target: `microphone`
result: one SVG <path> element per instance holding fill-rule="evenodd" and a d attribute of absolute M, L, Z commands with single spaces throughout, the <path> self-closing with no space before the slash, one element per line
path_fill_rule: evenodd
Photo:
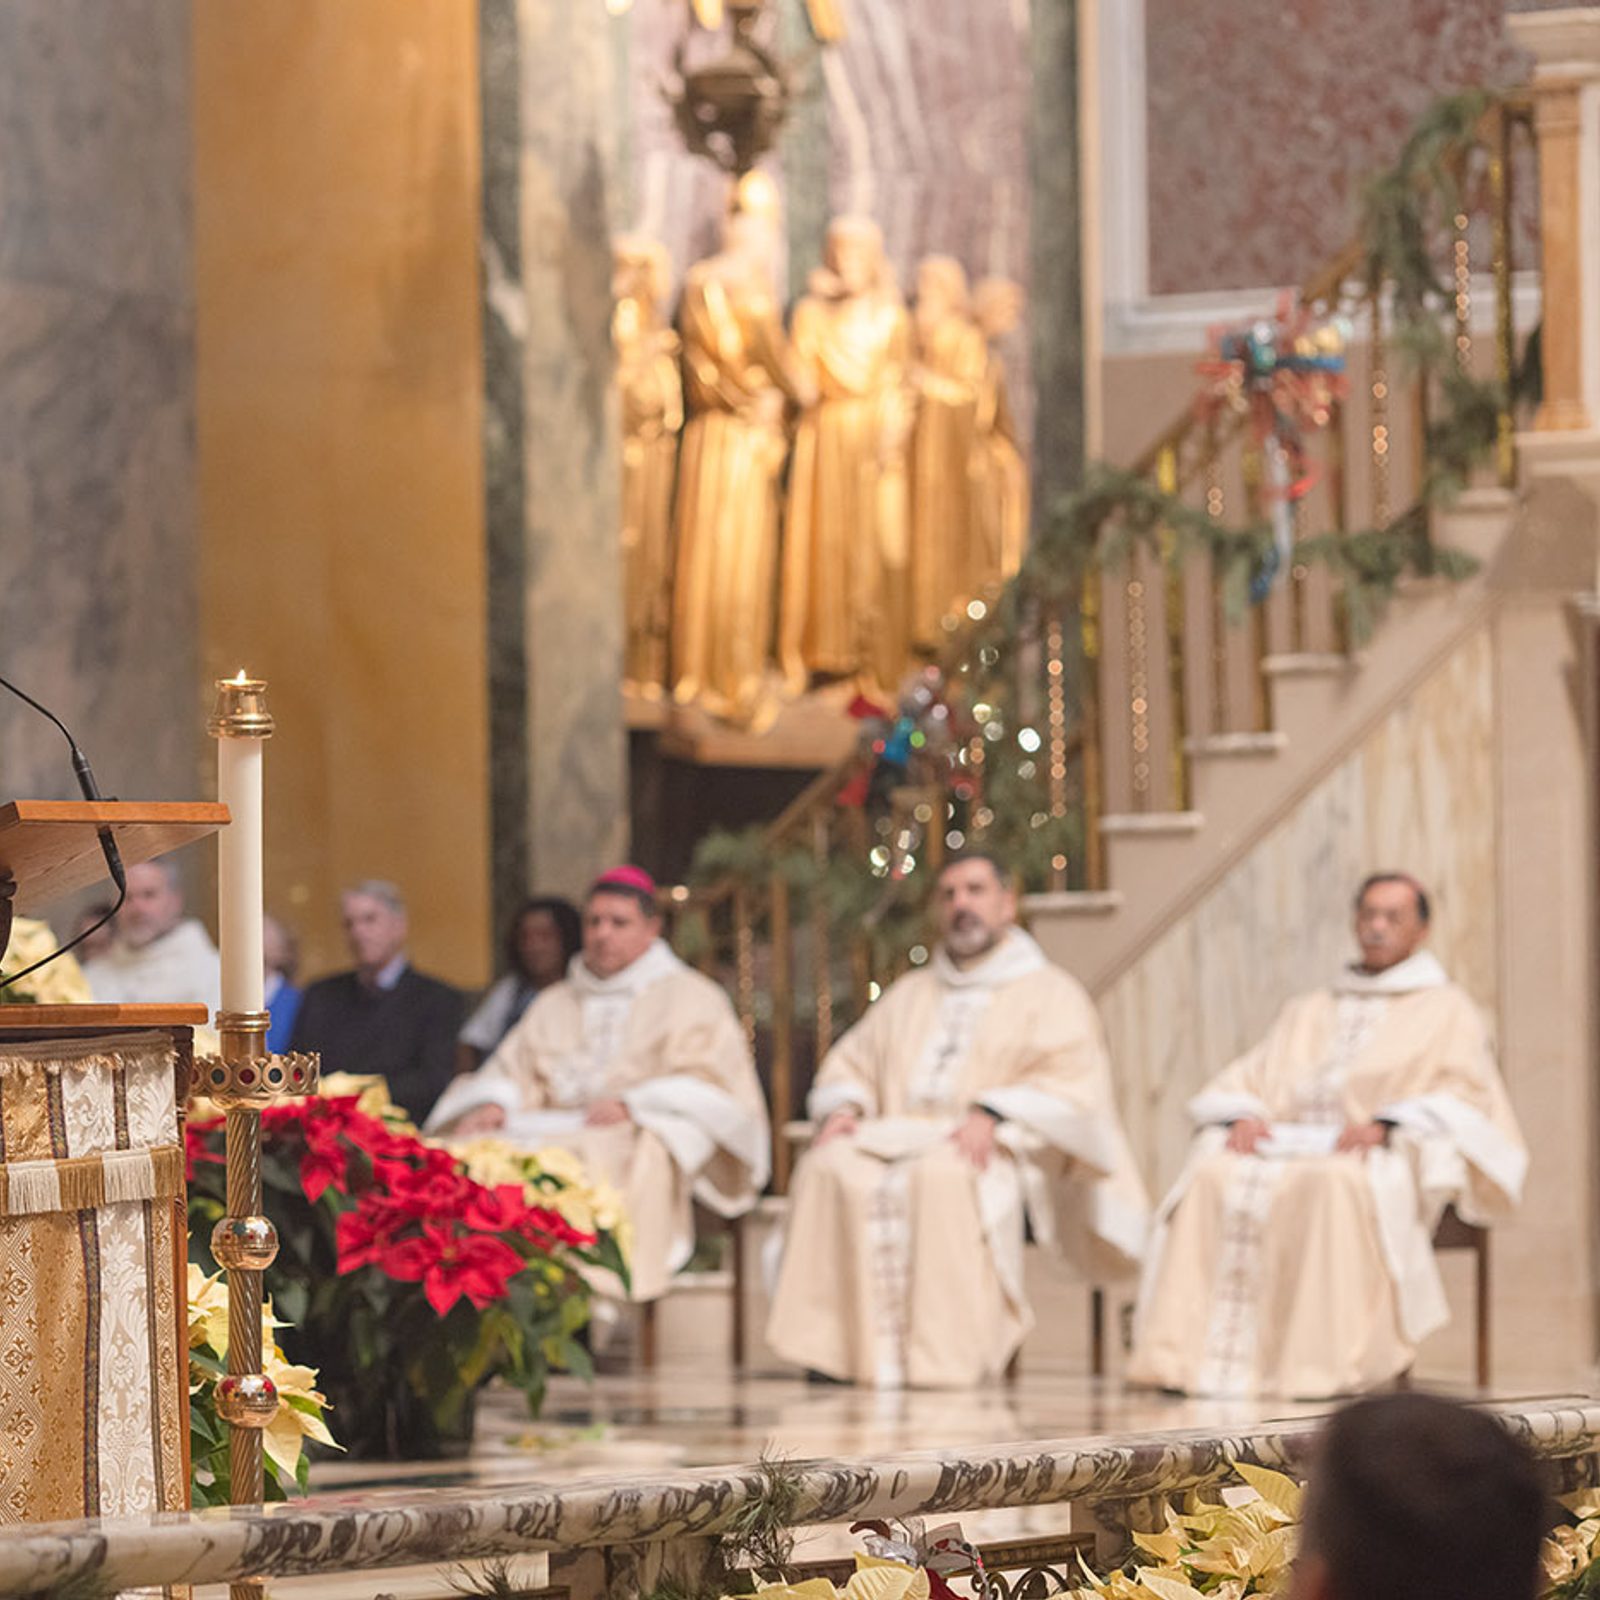
<path fill-rule="evenodd" d="M 109 825 L 98 829 L 98 837 L 109 873 L 118 891 L 116 901 L 105 914 L 56 951 L 16 973 L 0 978 L 0 988 L 7 987 L 71 950 L 111 920 L 121 908 L 126 898 L 126 873 L 114 835 Z M 49 720 L 61 733 L 68 743 L 71 763 L 85 801 L 97 802 L 103 799 L 87 758 L 66 726 L 56 714 L 7 679 L 0 677 L 0 685 Z"/>

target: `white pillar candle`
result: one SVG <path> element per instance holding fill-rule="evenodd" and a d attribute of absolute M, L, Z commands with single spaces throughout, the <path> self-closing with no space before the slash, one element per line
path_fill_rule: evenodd
<path fill-rule="evenodd" d="M 219 835 L 219 872 L 218 879 L 222 1009 L 227 1012 L 250 1012 L 264 1010 L 262 738 L 225 736 L 218 739 L 218 799 L 229 807 L 231 822 Z"/>

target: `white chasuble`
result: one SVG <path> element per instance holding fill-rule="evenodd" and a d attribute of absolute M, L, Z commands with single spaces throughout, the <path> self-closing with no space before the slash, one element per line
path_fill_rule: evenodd
<path fill-rule="evenodd" d="M 1220 1074 L 1189 1106 L 1199 1130 L 1188 1163 L 1157 1215 L 1141 1287 L 1131 1379 L 1204 1395 L 1316 1398 L 1360 1390 L 1394 1378 L 1411 1365 L 1418 1342 L 1445 1322 L 1448 1313 L 1430 1241 L 1440 1215 L 1451 1203 L 1466 1221 L 1484 1225 L 1506 1215 L 1520 1194 L 1527 1157 L 1477 1009 L 1426 951 L 1376 976 L 1350 969 L 1330 988 L 1290 1002 L 1262 1043 Z M 1388 1144 L 1352 1153 L 1335 1149 L 1344 1126 L 1389 1123 Z M 1228 1123 L 1259 1118 L 1270 1130 L 1253 1155 L 1226 1149 Z"/>
<path fill-rule="evenodd" d="M 928 968 L 902 979 L 843 1037 L 825 1061 L 807 1109 L 816 1123 L 848 1105 L 862 1118 L 856 1132 L 811 1151 L 799 1165 L 767 1337 L 787 1360 L 836 1377 L 885 1386 L 966 1386 L 1001 1374 L 1032 1322 L 1021 1271 L 1025 1227 L 1043 1244 L 1062 1246 L 1084 1277 L 1094 1280 L 1131 1272 L 1142 1249 L 1147 1203 L 1116 1113 L 1098 1019 L 1080 985 L 1049 963 L 1029 936 L 1012 929 L 996 949 L 972 968 L 960 970 L 940 951 Z M 974 1105 L 997 1118 L 996 1153 L 982 1174 L 957 1150 L 950 1137 Z"/>
<path fill-rule="evenodd" d="M 491 1058 L 476 1072 L 452 1082 L 428 1119 L 428 1131 L 446 1137 L 462 1116 L 483 1105 L 497 1105 L 507 1113 L 503 1137 L 529 1152 L 559 1146 L 622 1192 L 632 1227 L 630 1299 L 656 1299 L 693 1252 L 692 1201 L 732 1218 L 752 1207 L 768 1177 L 770 1146 L 765 1104 L 742 1029 L 723 991 L 657 941 L 643 956 L 610 979 L 597 978 L 576 956 L 565 980 L 540 993 Z M 627 1108 L 628 1121 L 604 1126 L 586 1125 L 587 1108 L 602 1100 L 618 1100 Z"/>

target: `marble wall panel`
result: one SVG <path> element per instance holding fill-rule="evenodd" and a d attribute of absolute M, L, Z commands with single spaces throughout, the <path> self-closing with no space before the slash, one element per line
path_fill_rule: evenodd
<path fill-rule="evenodd" d="M 347 965 L 336 891 L 365 876 L 393 879 L 410 895 L 416 964 L 466 986 L 491 977 L 482 454 L 476 17 L 460 0 L 236 1 L 196 7 L 194 31 L 198 413 L 203 662 L 208 676 L 244 665 L 268 679 L 279 729 L 265 755 L 268 903 L 300 929 L 307 977 Z"/>
<path fill-rule="evenodd" d="M 1143 1170 L 1156 1192 L 1165 1191 L 1181 1165 L 1191 1132 L 1183 1106 L 1208 1078 L 1257 1039 L 1289 996 L 1324 984 L 1351 952 L 1348 903 L 1354 887 L 1368 871 L 1396 867 L 1415 872 L 1434 892 L 1433 950 L 1493 1018 L 1496 1006 L 1496 814 L 1493 774 L 1493 662 L 1489 634 L 1477 633 L 1409 696 L 1189 913 L 1180 919 L 1101 999 L 1124 1114 Z"/>
<path fill-rule="evenodd" d="M 628 785 L 620 687 L 623 634 L 619 526 L 620 443 L 611 336 L 611 243 L 621 213 L 616 25 L 602 6 L 571 5 L 567 0 L 517 0 L 518 108 L 516 179 L 519 200 L 520 278 L 513 291 L 519 321 L 523 514 L 523 618 L 526 673 L 527 861 L 530 887 L 576 894 L 627 848 Z M 503 143 L 507 130 L 485 125 L 485 148 Z"/>
<path fill-rule="evenodd" d="M 199 789 L 203 727 L 195 657 L 191 240 L 189 7 L 180 0 L 133 0 L 111 7 L 90 0 L 18 0 L 0 8 L 0 671 L 58 710 L 91 757 L 104 791 L 128 797 L 189 797 Z M 23 706 L 0 705 L 0 796 L 68 797 L 77 793 L 60 736 Z"/>
<path fill-rule="evenodd" d="M 1156 295 L 1298 282 L 1349 237 L 1363 179 L 1395 156 L 1414 119 L 1439 95 L 1471 85 L 1518 82 L 1523 66 L 1504 36 L 1503 15 L 1509 9 L 1537 9 L 1524 0 L 1270 0 L 1145 0 L 1151 289 Z"/>

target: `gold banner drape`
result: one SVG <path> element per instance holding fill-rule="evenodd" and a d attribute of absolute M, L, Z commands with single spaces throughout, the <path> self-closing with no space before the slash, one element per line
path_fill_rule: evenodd
<path fill-rule="evenodd" d="M 19 1042 L 0 1036 L 0 1524 L 186 1508 L 188 1482 L 186 1332 L 181 1284 L 186 1245 L 178 1072 L 189 1051 L 187 1030 L 157 1030 L 106 1037 Z"/>

